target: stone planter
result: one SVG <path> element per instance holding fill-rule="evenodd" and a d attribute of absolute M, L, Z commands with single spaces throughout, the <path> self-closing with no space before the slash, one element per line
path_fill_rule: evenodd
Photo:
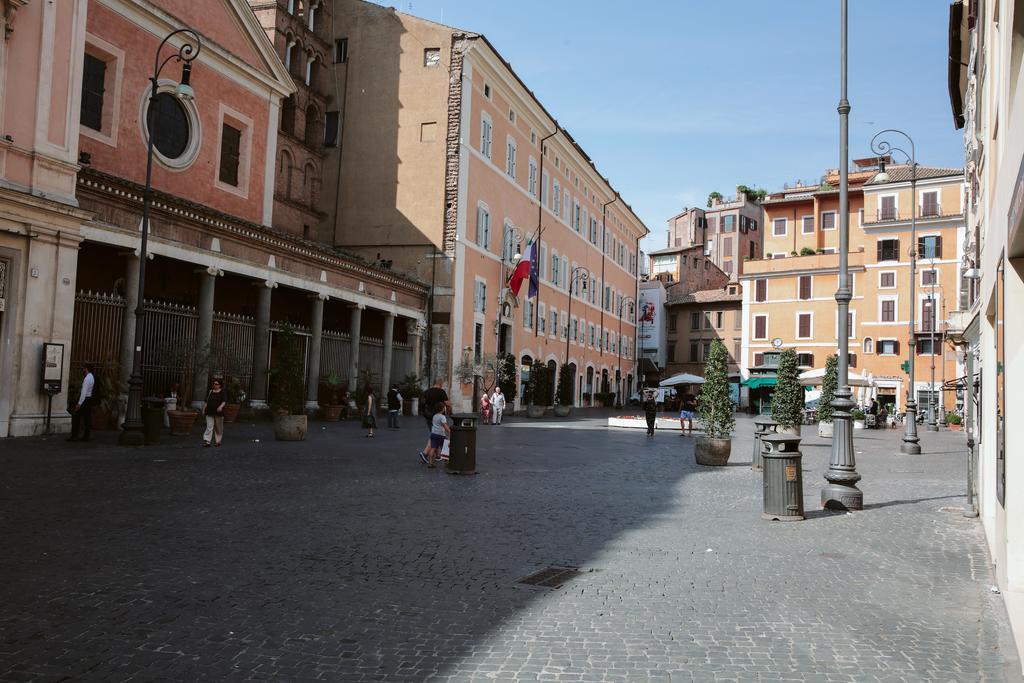
<path fill-rule="evenodd" d="M 728 462 L 731 452 L 731 439 L 720 439 L 701 436 L 696 438 L 695 443 L 695 460 L 698 465 L 711 466 L 725 466 Z"/>
<path fill-rule="evenodd" d="M 224 407 L 223 415 L 225 423 L 232 423 L 236 422 L 241 406 L 240 404 L 227 403 Z"/>
<path fill-rule="evenodd" d="M 306 415 L 276 415 L 274 418 L 274 435 L 276 440 L 293 441 L 301 441 L 305 439 L 307 431 L 308 419 Z"/>
<path fill-rule="evenodd" d="M 167 413 L 170 425 L 170 433 L 173 435 L 189 435 L 195 422 L 199 415 L 198 411 L 184 410 L 169 410 Z"/>
<path fill-rule="evenodd" d="M 571 414 L 572 406 L 566 406 L 556 405 L 554 408 L 554 414 L 559 417 L 567 417 Z"/>
<path fill-rule="evenodd" d="M 854 420 L 853 423 L 853 428 L 855 429 L 859 429 L 863 430 L 865 428 L 865 424 L 863 420 Z"/>
<path fill-rule="evenodd" d="M 832 438 L 833 434 L 833 422 L 818 422 L 818 436 L 822 438 Z"/>
<path fill-rule="evenodd" d="M 544 413 L 544 406 L 539 406 L 531 405 L 527 407 L 527 414 L 529 418 L 534 418 L 534 419 L 543 417 Z"/>
<path fill-rule="evenodd" d="M 344 406 L 340 404 L 328 405 L 323 407 L 324 419 L 328 421 L 338 421 Z"/>
<path fill-rule="evenodd" d="M 794 435 L 795 436 L 801 436 L 801 425 L 790 427 L 784 427 L 780 426 L 777 430 L 778 433 Z"/>

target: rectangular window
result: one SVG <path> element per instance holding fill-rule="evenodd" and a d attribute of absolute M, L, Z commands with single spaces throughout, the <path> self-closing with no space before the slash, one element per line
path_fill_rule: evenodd
<path fill-rule="evenodd" d="M 812 298 L 812 275 L 803 275 L 799 276 L 798 283 L 799 283 L 798 292 L 799 299 L 804 300 L 808 300 Z"/>
<path fill-rule="evenodd" d="M 778 218 L 773 220 L 773 236 L 785 236 L 787 233 L 787 219 L 783 218 Z"/>
<path fill-rule="evenodd" d="M 693 311 L 691 313 L 690 330 L 699 330 L 701 325 L 701 315 L 699 311 Z"/>
<path fill-rule="evenodd" d="M 935 331 L 935 322 L 936 302 L 930 298 L 923 300 L 921 308 L 921 331 L 928 332 Z"/>
<path fill-rule="evenodd" d="M 486 283 L 478 280 L 475 281 L 474 294 L 474 311 L 478 313 L 486 313 Z"/>
<path fill-rule="evenodd" d="M 885 339 L 886 340 L 880 339 L 877 344 L 877 352 L 881 355 L 897 355 L 899 352 L 899 345 L 897 340 Z"/>
<path fill-rule="evenodd" d="M 760 367 L 764 365 L 764 353 L 755 353 L 753 357 L 753 363 L 754 367 Z"/>
<path fill-rule="evenodd" d="M 893 220 L 897 218 L 896 195 L 888 195 L 880 197 L 880 205 L 878 218 L 880 221 Z"/>
<path fill-rule="evenodd" d="M 560 184 L 557 180 L 553 182 L 552 210 L 555 216 L 560 216 L 561 206 L 561 188 Z"/>
<path fill-rule="evenodd" d="M 753 338 L 756 340 L 763 340 L 767 339 L 767 315 L 754 315 L 754 334 Z"/>
<path fill-rule="evenodd" d="M 811 338 L 812 318 L 812 314 L 808 313 L 798 314 L 798 324 L 797 337 L 801 339 L 806 339 Z"/>
<path fill-rule="evenodd" d="M 727 215 L 722 217 L 721 232 L 726 233 L 730 233 L 735 231 L 735 225 L 736 217 L 732 215 Z"/>
<path fill-rule="evenodd" d="M 481 363 L 483 352 L 483 324 L 479 323 L 475 323 L 474 340 L 474 358 L 476 363 Z"/>
<path fill-rule="evenodd" d="M 733 261 L 729 260 L 724 260 L 722 270 L 728 275 L 732 275 L 733 271 Z"/>
<path fill-rule="evenodd" d="M 81 124 L 98 131 L 102 131 L 102 120 L 106 70 L 107 66 L 106 62 L 86 52 L 84 57 L 82 91 L 80 117 Z"/>
<path fill-rule="evenodd" d="M 506 159 L 506 174 L 515 180 L 516 174 L 516 157 L 517 149 L 515 141 L 510 138 L 507 140 Z"/>
<path fill-rule="evenodd" d="M 531 158 L 529 161 L 528 190 L 529 194 L 536 196 L 537 192 L 537 165 L 535 160 Z"/>
<path fill-rule="evenodd" d="M 534 304 L 532 300 L 527 298 L 524 303 L 523 326 L 526 329 L 531 329 L 533 322 L 533 312 Z"/>
<path fill-rule="evenodd" d="M 702 345 L 702 361 L 706 363 L 708 359 L 710 355 L 711 342 L 704 342 Z"/>
<path fill-rule="evenodd" d="M 485 115 L 482 119 L 481 124 L 481 130 L 480 151 L 486 158 L 491 159 L 492 145 L 492 123 L 489 117 Z"/>
<path fill-rule="evenodd" d="M 440 48 L 424 48 L 424 59 L 423 63 L 424 67 L 436 67 L 440 62 Z"/>
<path fill-rule="evenodd" d="M 335 39 L 334 50 L 334 63 L 343 63 L 347 62 L 348 56 L 348 39 L 346 38 Z"/>
<path fill-rule="evenodd" d="M 932 339 L 929 337 L 922 337 L 916 341 L 916 351 L 918 355 L 934 355 L 933 350 Z"/>
<path fill-rule="evenodd" d="M 922 270 L 921 282 L 922 286 L 929 286 L 937 284 L 938 279 L 937 276 L 937 271 L 933 269 Z"/>
<path fill-rule="evenodd" d="M 734 330 L 741 330 L 742 326 L 743 318 L 742 311 L 738 309 L 734 314 Z"/>
<path fill-rule="evenodd" d="M 741 344 L 740 340 L 735 340 L 734 343 L 732 353 L 732 357 L 730 358 L 730 362 L 737 362 L 740 356 L 741 352 Z"/>
<path fill-rule="evenodd" d="M 813 354 L 809 353 L 798 353 L 797 356 L 797 360 L 798 366 L 805 367 L 813 367 L 814 360 Z"/>
<path fill-rule="evenodd" d="M 678 323 L 678 315 L 673 313 L 668 318 L 668 328 L 670 332 L 676 332 Z"/>
<path fill-rule="evenodd" d="M 538 309 L 538 316 L 537 320 L 538 324 L 538 333 L 544 334 L 546 329 L 545 307 L 543 304 L 539 304 Z"/>
<path fill-rule="evenodd" d="M 541 192 L 541 203 L 546 206 L 549 200 L 549 175 L 545 172 L 542 173 Z"/>
<path fill-rule="evenodd" d="M 698 362 L 699 346 L 697 342 L 690 342 L 689 355 L 689 362 Z"/>
<path fill-rule="evenodd" d="M 940 215 L 939 201 L 938 200 L 939 195 L 937 191 L 923 192 L 921 196 L 922 200 L 920 213 L 922 217 L 935 217 Z"/>
<path fill-rule="evenodd" d="M 822 230 L 834 230 L 836 227 L 836 211 L 829 211 L 827 212 L 822 212 L 821 217 L 821 222 Z"/>
<path fill-rule="evenodd" d="M 885 239 L 877 241 L 877 261 L 899 261 L 900 256 L 899 251 L 899 239 Z"/>
<path fill-rule="evenodd" d="M 241 131 L 226 123 L 222 123 L 222 129 L 221 150 L 219 170 L 219 180 L 224 183 L 235 186 L 239 185 L 239 170 L 241 139 Z"/>
<path fill-rule="evenodd" d="M 325 118 L 324 141 L 324 146 L 329 147 L 333 147 L 337 145 L 339 137 L 340 123 L 340 111 L 327 111 Z M 423 126 L 432 125 L 434 133 L 432 137 L 436 137 L 436 123 L 431 124 L 421 124 L 421 141 L 423 141 Z"/>
<path fill-rule="evenodd" d="M 941 236 L 934 235 L 932 236 L 918 237 L 918 257 L 922 259 L 942 259 L 942 241 Z"/>
<path fill-rule="evenodd" d="M 556 310 L 550 310 L 550 334 L 556 337 L 558 329 L 558 316 Z"/>
<path fill-rule="evenodd" d="M 705 311 L 703 314 L 704 325 L 704 329 L 712 329 L 712 315 L 710 311 Z"/>
<path fill-rule="evenodd" d="M 489 250 L 490 229 L 490 217 L 489 212 L 484 206 L 479 206 L 477 214 L 476 239 L 476 245 L 486 250 Z"/>
<path fill-rule="evenodd" d="M 582 215 L 581 211 L 581 207 L 578 200 L 574 200 L 573 207 L 572 224 L 577 233 L 581 231 L 581 219 Z"/>
<path fill-rule="evenodd" d="M 895 322 L 896 318 L 895 310 L 896 306 L 896 300 L 887 299 L 880 302 L 881 306 L 881 322 Z"/>
<path fill-rule="evenodd" d="M 762 278 L 755 281 L 755 302 L 763 302 L 767 301 L 767 279 Z"/>
<path fill-rule="evenodd" d="M 812 215 L 802 216 L 802 226 L 801 230 L 802 234 L 814 234 L 814 216 Z"/>
<path fill-rule="evenodd" d="M 884 271 L 879 273 L 879 288 L 895 288 L 896 275 L 895 271 Z"/>

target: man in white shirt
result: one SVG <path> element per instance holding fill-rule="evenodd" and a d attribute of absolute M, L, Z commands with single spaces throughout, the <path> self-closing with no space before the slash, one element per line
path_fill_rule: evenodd
<path fill-rule="evenodd" d="M 501 424 L 503 410 L 506 404 L 505 397 L 500 386 L 496 386 L 491 397 L 491 402 L 492 424 L 496 425 Z"/>
<path fill-rule="evenodd" d="M 94 401 L 93 397 L 95 384 L 92 365 L 87 363 L 83 367 L 84 376 L 77 404 L 72 407 L 72 421 L 71 434 L 67 441 L 89 441 L 91 433 L 91 412 Z M 82 428 L 82 437 L 78 437 L 80 424 Z"/>

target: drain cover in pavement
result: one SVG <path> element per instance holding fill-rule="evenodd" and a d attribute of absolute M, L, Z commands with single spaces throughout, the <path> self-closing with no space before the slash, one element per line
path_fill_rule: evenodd
<path fill-rule="evenodd" d="M 560 567 L 552 566 L 538 571 L 517 580 L 518 583 L 548 588 L 559 588 L 564 584 L 582 573 L 575 567 Z"/>

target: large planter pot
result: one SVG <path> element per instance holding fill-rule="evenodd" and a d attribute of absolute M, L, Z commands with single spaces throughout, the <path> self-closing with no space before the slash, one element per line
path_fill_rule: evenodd
<path fill-rule="evenodd" d="M 199 414 L 198 412 L 189 410 L 171 410 L 167 412 L 170 425 L 170 433 L 173 435 L 189 435 L 196 420 Z"/>
<path fill-rule="evenodd" d="M 853 423 L 853 428 L 856 429 L 861 429 L 861 430 L 865 428 L 865 424 L 863 420 L 854 420 Z"/>
<path fill-rule="evenodd" d="M 529 418 L 539 418 L 543 417 L 544 413 L 544 406 L 539 406 L 531 405 L 527 407 L 527 414 Z"/>
<path fill-rule="evenodd" d="M 822 438 L 832 438 L 833 434 L 833 422 L 818 422 L 818 436 Z"/>
<path fill-rule="evenodd" d="M 112 415 L 109 411 L 102 406 L 98 406 L 91 412 L 90 427 L 94 430 L 108 430 L 115 429 L 117 425 L 116 417 Z"/>
<path fill-rule="evenodd" d="M 306 415 L 276 415 L 274 418 L 274 435 L 276 440 L 293 441 L 299 441 L 304 440 L 306 436 L 308 423 Z"/>
<path fill-rule="evenodd" d="M 571 406 L 556 405 L 554 408 L 554 414 L 559 417 L 568 417 L 571 413 Z"/>
<path fill-rule="evenodd" d="M 731 452 L 731 439 L 720 439 L 701 436 L 696 438 L 695 449 L 695 459 L 697 464 L 707 466 L 725 466 L 728 462 Z"/>
<path fill-rule="evenodd" d="M 227 423 L 234 423 L 237 419 L 241 406 L 240 404 L 226 403 L 223 412 L 224 421 Z"/>
<path fill-rule="evenodd" d="M 781 427 L 781 426 L 777 429 L 778 433 L 788 434 L 796 436 L 801 436 L 801 425 L 790 427 Z"/>
<path fill-rule="evenodd" d="M 325 421 L 338 421 L 344 406 L 340 404 L 336 405 L 328 405 L 323 408 Z"/>
<path fill-rule="evenodd" d="M 962 428 L 962 424 L 956 423 L 949 423 L 949 426 L 950 430 L 955 431 L 960 431 Z"/>
<path fill-rule="evenodd" d="M 414 398 L 404 400 L 403 402 L 402 411 L 403 415 L 408 416 L 418 415 L 419 403 L 419 397 L 412 397 Z"/>

